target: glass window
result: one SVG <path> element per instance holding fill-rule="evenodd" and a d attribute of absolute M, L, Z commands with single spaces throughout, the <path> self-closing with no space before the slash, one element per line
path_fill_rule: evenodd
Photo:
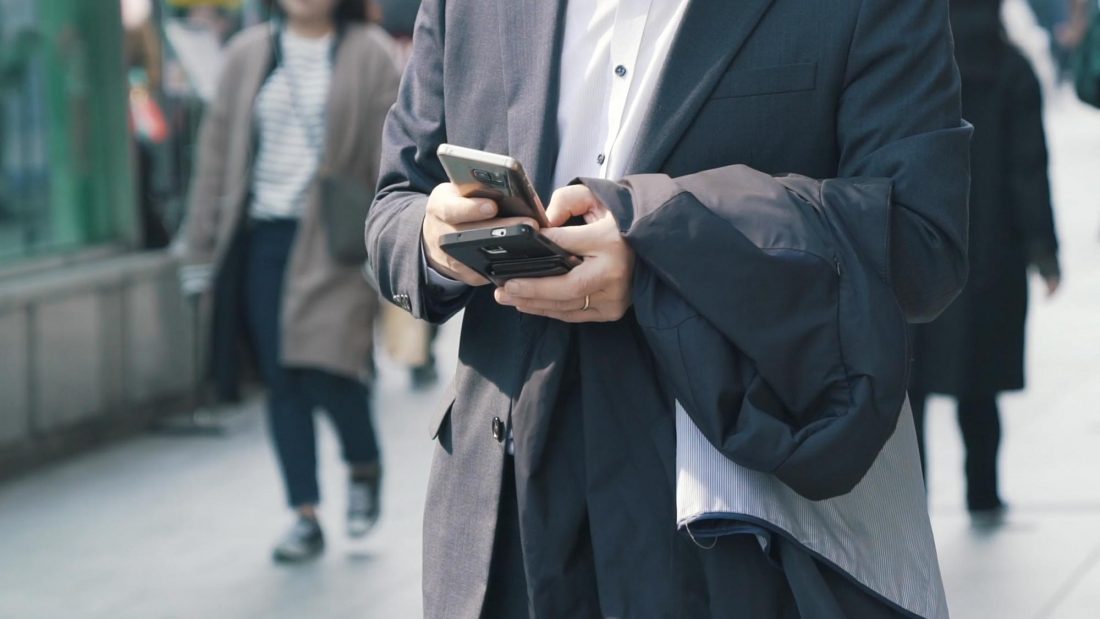
<path fill-rule="evenodd" d="M 0 263 L 109 243 L 131 244 L 135 241 L 133 179 L 130 168 L 130 144 L 126 112 L 126 92 L 122 73 L 121 24 L 118 3 L 77 0 L 52 0 L 48 2 L 0 0 Z"/>

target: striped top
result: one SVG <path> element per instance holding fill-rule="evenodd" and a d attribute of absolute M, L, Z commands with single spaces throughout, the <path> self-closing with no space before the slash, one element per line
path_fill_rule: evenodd
<path fill-rule="evenodd" d="M 281 61 L 265 82 L 256 98 L 254 114 L 258 136 L 258 148 L 253 171 L 250 216 L 257 219 L 296 218 L 302 213 L 314 178 L 320 165 L 323 150 L 326 107 L 332 73 L 332 34 L 316 39 L 304 38 L 284 29 L 280 39 Z"/>

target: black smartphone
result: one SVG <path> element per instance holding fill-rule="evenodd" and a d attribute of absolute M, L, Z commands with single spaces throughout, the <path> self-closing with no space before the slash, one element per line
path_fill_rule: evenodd
<path fill-rule="evenodd" d="M 479 229 L 447 234 L 440 239 L 440 246 L 447 254 L 485 277 L 498 286 L 510 279 L 524 277 L 544 277 L 564 274 L 581 263 L 582 259 L 564 250 L 546 238 L 531 226 L 521 224 L 511 226 Z"/>
<path fill-rule="evenodd" d="M 490 198 L 499 205 L 498 217 L 531 217 L 543 227 L 550 227 L 545 210 L 531 182 L 519 161 L 508 156 L 442 143 L 437 149 L 437 155 L 450 181 L 457 186 L 460 194 L 465 197 Z"/>

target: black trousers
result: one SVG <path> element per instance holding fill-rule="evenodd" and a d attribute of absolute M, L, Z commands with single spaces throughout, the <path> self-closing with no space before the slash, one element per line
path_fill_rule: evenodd
<path fill-rule="evenodd" d="M 371 416 L 368 387 L 360 381 L 318 369 L 285 367 L 280 361 L 280 309 L 286 268 L 297 227 L 295 220 L 254 222 L 248 232 L 245 277 L 245 317 L 249 338 L 255 351 L 261 375 L 268 389 L 268 408 L 269 426 L 283 476 L 288 502 L 293 507 L 318 504 L 320 497 L 317 473 L 314 409 L 320 407 L 328 413 L 339 435 L 344 459 L 350 464 L 369 464 L 379 462 L 379 450 Z"/>
<path fill-rule="evenodd" d="M 998 492 L 998 456 L 1001 437 L 1001 427 L 996 395 L 961 397 L 957 399 L 957 419 L 965 447 L 965 472 L 967 483 L 967 504 L 970 511 L 996 509 L 1003 505 Z M 926 460 L 925 425 L 926 394 L 910 393 L 910 400 L 913 412 L 923 468 Z"/>
<path fill-rule="evenodd" d="M 681 618 L 689 619 L 903 619 L 910 616 L 862 589 L 840 573 L 818 561 L 796 544 L 776 536 L 772 539 L 771 557 L 765 553 L 755 535 L 730 535 L 719 538 L 715 544 L 707 548 L 696 548 L 698 563 L 689 568 L 693 573 L 689 586 L 697 590 L 692 607 L 679 609 Z M 530 616 L 518 519 L 518 508 L 513 458 L 506 458 L 492 561 L 482 619 L 520 619 Z"/>

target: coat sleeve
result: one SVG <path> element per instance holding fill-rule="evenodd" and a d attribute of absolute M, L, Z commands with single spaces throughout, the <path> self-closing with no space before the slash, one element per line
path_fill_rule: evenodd
<path fill-rule="evenodd" d="M 711 443 L 739 464 L 773 473 L 802 495 L 818 500 L 847 492 L 861 479 L 893 431 L 905 395 L 908 356 L 904 321 L 932 319 L 953 299 L 965 282 L 966 258 L 969 128 L 961 119 L 958 77 L 947 16 L 947 3 L 941 0 L 865 0 L 854 32 L 837 122 L 841 153 L 837 178 L 774 177 L 743 166 L 731 166 L 674 179 L 661 175 L 630 176 L 621 183 L 585 181 L 614 213 L 626 240 L 636 251 L 635 309 L 659 360 L 675 386 L 676 396 Z"/>
<path fill-rule="evenodd" d="M 365 233 L 370 265 L 384 297 L 391 300 L 401 295 L 407 296 L 413 317 L 442 323 L 463 308 L 469 300 L 473 288 L 453 299 L 428 283 L 422 257 L 420 241 L 428 194 L 447 177 L 435 155 L 436 146 L 446 141 L 443 83 L 444 9 L 442 0 L 425 0 L 416 23 L 413 51 L 394 106 L 391 110 L 383 131 L 383 150 L 378 192 L 367 218 Z"/>
<path fill-rule="evenodd" d="M 217 240 L 218 222 L 224 196 L 226 157 L 230 135 L 229 112 L 232 107 L 236 85 L 232 78 L 232 62 L 228 61 L 219 81 L 214 98 L 204 111 L 197 142 L 196 165 L 188 196 L 186 224 L 184 230 L 184 257 L 186 262 L 197 264 L 207 264 L 213 261 Z"/>
<path fill-rule="evenodd" d="M 373 190 L 378 183 L 382 149 L 382 134 L 385 120 L 396 99 L 400 80 L 400 73 L 392 53 L 388 46 L 389 38 L 379 27 L 372 25 L 370 31 L 373 36 L 368 39 L 370 43 L 361 62 L 368 78 L 364 80 L 364 87 L 367 91 L 365 98 L 369 107 L 366 114 L 367 121 L 364 128 L 364 135 L 359 137 L 370 149 L 364 179 L 366 186 Z"/>
<path fill-rule="evenodd" d="M 1006 172 L 1013 227 L 1024 241 L 1029 262 L 1037 267 L 1043 277 L 1060 275 L 1058 252 L 1048 173 L 1048 158 L 1042 114 L 1041 89 L 1033 71 L 1022 56 L 1014 55 L 1012 64 L 1014 68 L 1008 101 L 1012 130 L 1009 136 L 1009 150 L 1006 159 L 1011 169 Z"/>

